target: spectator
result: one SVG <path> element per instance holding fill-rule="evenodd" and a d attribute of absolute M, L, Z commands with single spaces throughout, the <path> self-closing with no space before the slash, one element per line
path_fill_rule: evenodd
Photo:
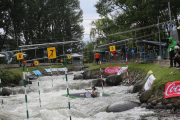
<path fill-rule="evenodd" d="M 111 54 L 111 58 L 113 58 L 113 53 L 111 51 L 110 56 Z"/>
<path fill-rule="evenodd" d="M 114 61 L 115 59 L 116 61 L 116 51 L 112 51 Z"/>
<path fill-rule="evenodd" d="M 144 50 L 144 46 L 141 46 L 141 48 L 140 52 L 143 52 Z"/>
<path fill-rule="evenodd" d="M 174 48 L 177 53 L 175 54 L 174 61 L 174 67 L 179 68 L 180 68 L 180 57 L 180 53 L 179 46 L 175 46 Z M 179 66 L 176 67 L 176 62 L 177 64 L 178 62 Z"/>
<path fill-rule="evenodd" d="M 130 48 L 129 50 L 126 46 L 126 52 L 127 58 L 129 61 Z"/>
<path fill-rule="evenodd" d="M 138 50 L 136 46 L 134 46 L 134 50 L 135 58 L 137 58 L 137 52 Z"/>
<path fill-rule="evenodd" d="M 34 60 L 32 60 L 31 67 L 35 66 L 34 65 Z"/>
<path fill-rule="evenodd" d="M 147 50 L 147 51 L 152 50 L 153 50 L 151 46 L 149 44 Z"/>
<path fill-rule="evenodd" d="M 26 62 L 24 58 L 23 63 L 25 69 L 26 66 Z"/>
<path fill-rule="evenodd" d="M 177 44 L 180 48 L 180 40 L 178 40 Z"/>
<path fill-rule="evenodd" d="M 134 53 L 137 53 L 137 48 L 138 47 L 134 46 Z"/>
<path fill-rule="evenodd" d="M 133 46 L 132 48 L 131 52 L 132 56 L 133 60 L 134 58 L 134 52 L 135 50 Z"/>
<path fill-rule="evenodd" d="M 95 56 L 96 62 L 98 66 L 99 59 L 100 61 L 100 57 L 99 53 L 96 52 L 94 56 Z"/>
<path fill-rule="evenodd" d="M 126 54 L 129 55 L 130 51 L 131 50 L 126 47 Z"/>
<path fill-rule="evenodd" d="M 111 52 L 109 50 L 108 52 L 109 60 L 107 61 L 110 61 L 111 56 Z"/>
<path fill-rule="evenodd" d="M 123 46 L 122 45 L 122 50 L 121 48 L 122 54 L 124 61 L 126 60 L 125 54 L 125 50 Z"/>
<path fill-rule="evenodd" d="M 158 51 L 159 51 L 157 46 L 154 47 L 154 52 L 156 55 L 157 57 L 158 55 Z"/>
<path fill-rule="evenodd" d="M 175 52 L 174 48 L 177 44 L 176 41 L 174 41 L 173 37 L 170 37 L 169 40 L 168 52 L 170 56 L 170 67 L 173 67 L 173 61 L 176 51 Z"/>

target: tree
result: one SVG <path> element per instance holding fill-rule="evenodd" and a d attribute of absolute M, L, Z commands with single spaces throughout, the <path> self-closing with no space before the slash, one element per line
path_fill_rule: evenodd
<path fill-rule="evenodd" d="M 1 7 L 0 8 L 0 27 L 4 28 L 5 34 L 5 35 L 11 37 L 15 40 L 19 41 L 18 45 L 19 45 L 26 44 L 24 45 L 35 44 L 47 43 L 54 42 L 58 42 L 80 40 L 82 39 L 84 30 L 83 26 L 81 25 L 82 19 L 82 14 L 83 12 L 80 7 L 79 0 L 15 0 L 11 1 L 7 0 L 2 0 L 0 3 Z M 44 51 L 46 51 L 46 49 L 41 49 L 37 50 L 37 57 L 43 57 L 44 55 Z M 73 49 L 77 51 L 82 50 L 81 48 L 82 44 L 81 45 L 77 44 L 72 44 Z M 28 53 L 30 59 L 34 58 L 34 50 L 32 51 L 26 51 L 26 53 Z M 56 46 L 58 54 L 62 54 L 63 52 L 63 47 Z M 66 52 L 70 51 L 69 46 L 65 46 L 65 48 Z M 16 42 L 17 44 L 17 41 L 13 41 Z M 22 40 L 21 44 L 20 43 Z"/>

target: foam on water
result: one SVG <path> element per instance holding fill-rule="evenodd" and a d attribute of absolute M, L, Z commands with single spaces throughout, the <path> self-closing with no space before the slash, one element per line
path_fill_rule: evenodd
<path fill-rule="evenodd" d="M 128 87 L 126 86 L 116 86 L 112 87 L 104 87 L 104 93 L 115 93 L 116 95 L 106 97 L 90 98 L 84 98 L 70 99 L 71 107 L 72 120 L 127 120 L 131 120 L 140 119 L 140 115 L 147 115 L 154 114 L 154 112 L 148 110 L 143 108 L 137 107 L 133 109 L 126 111 L 118 113 L 107 113 L 106 108 L 111 104 L 116 102 L 123 103 L 132 101 L 139 102 L 137 94 L 130 94 L 125 91 L 132 90 L 133 86 Z M 67 93 L 66 86 L 66 82 L 65 77 L 63 81 L 64 76 L 60 76 L 52 76 L 54 77 L 48 76 L 39 78 L 40 82 L 41 100 L 41 106 L 40 108 L 39 101 L 38 84 L 38 80 L 33 80 L 29 91 L 29 86 L 27 86 L 28 94 L 28 102 L 29 114 L 30 120 L 69 120 L 68 105 L 68 101 L 67 103 L 68 98 L 61 95 Z M 12 95 L 7 97 L 3 97 L 4 103 L 4 108 L 0 108 L 0 119 L 5 120 L 21 120 L 26 119 L 26 111 L 25 94 L 20 94 L 25 87 L 17 87 L 12 89 L 15 95 Z M 68 75 L 70 93 L 74 93 L 87 92 L 83 89 L 91 87 L 91 80 L 73 80 L 74 75 Z M 98 87 L 98 91 L 102 92 L 102 88 Z M 72 72 L 76 74 L 81 72 Z M 52 86 L 52 78 L 53 80 L 53 89 Z M 0 101 L 2 98 L 0 96 Z"/>

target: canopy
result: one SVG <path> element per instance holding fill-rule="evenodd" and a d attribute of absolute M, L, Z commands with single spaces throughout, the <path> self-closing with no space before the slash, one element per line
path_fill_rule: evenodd
<path fill-rule="evenodd" d="M 83 56 L 76 53 L 75 53 L 70 56 L 72 57 L 81 57 Z"/>
<path fill-rule="evenodd" d="M 93 52 L 99 52 L 97 53 L 103 52 L 101 53 L 106 52 L 108 51 L 103 50 L 93 50 Z"/>
<path fill-rule="evenodd" d="M 49 43 L 38 44 L 26 45 L 20 46 L 18 47 L 22 49 L 23 48 L 30 49 L 28 48 L 34 49 L 32 48 L 36 49 L 34 48 L 38 49 L 36 48 L 42 48 L 53 47 L 59 45 L 63 45 L 68 44 L 82 42 L 80 41 L 67 41 L 63 42 L 59 42 Z"/>
<path fill-rule="evenodd" d="M 143 40 L 138 42 L 139 43 L 144 43 L 150 45 L 161 46 L 159 45 L 163 46 L 167 46 L 167 43 L 163 42 L 159 42 L 151 41 Z"/>
<path fill-rule="evenodd" d="M 1 54 L 0 53 L 0 57 L 5 57 L 5 55 Z"/>

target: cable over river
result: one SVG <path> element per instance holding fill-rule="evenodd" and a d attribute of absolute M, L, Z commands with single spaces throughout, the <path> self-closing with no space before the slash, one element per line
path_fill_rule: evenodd
<path fill-rule="evenodd" d="M 71 106 L 71 116 L 72 120 L 139 120 L 143 119 L 144 120 L 175 119 L 179 119 L 178 113 L 176 114 L 171 113 L 171 111 L 158 111 L 150 110 L 143 108 L 139 106 L 129 110 L 121 112 L 106 112 L 107 107 L 112 104 L 117 102 L 122 104 L 124 103 L 131 102 L 140 103 L 137 94 L 138 93 L 132 94 L 128 92 L 132 90 L 133 86 L 116 86 L 110 87 L 104 86 L 103 92 L 111 94 L 116 94 L 111 96 L 92 98 L 69 98 Z M 62 96 L 62 95 L 67 93 L 66 86 L 66 80 L 64 79 L 65 75 L 59 76 L 50 76 L 40 77 L 36 80 L 32 80 L 32 84 L 29 90 L 29 84 L 27 87 L 27 94 L 29 114 L 29 120 L 69 120 L 69 116 L 68 97 Z M 0 120 L 23 120 L 27 119 L 26 116 L 26 105 L 24 95 L 24 86 L 12 88 L 13 95 L 3 97 L 4 105 L 3 103 L 4 108 L 0 108 Z M 84 88 L 91 88 L 91 80 L 73 80 L 74 75 L 81 72 L 72 72 L 75 74 L 68 75 L 69 87 L 69 94 L 76 93 L 80 93 L 87 92 Z M 40 108 L 39 101 L 39 88 L 41 92 L 41 106 Z M 100 93 L 102 91 L 102 87 L 97 87 Z M 41 83 L 38 89 L 38 81 Z M 52 85 L 52 78 L 53 80 L 53 88 Z"/>

